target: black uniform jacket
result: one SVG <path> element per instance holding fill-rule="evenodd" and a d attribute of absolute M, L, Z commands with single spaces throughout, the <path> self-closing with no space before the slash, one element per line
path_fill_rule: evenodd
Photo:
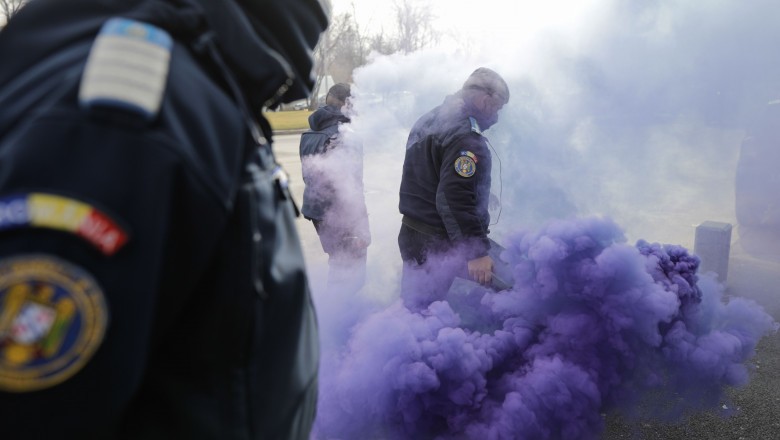
<path fill-rule="evenodd" d="M 308 438 L 316 403 L 317 331 L 290 199 L 269 144 L 253 140 L 241 95 L 251 83 L 256 96 L 271 97 L 288 79 L 272 52 L 244 53 L 253 68 L 237 74 L 232 56 L 221 57 L 220 39 L 231 41 L 232 49 L 263 46 L 246 24 L 213 14 L 206 21 L 199 6 L 185 1 L 34 1 L 13 18 L 0 35 L 0 271 L 0 438 L 83 438 L 250 439 Z M 151 118 L 111 106 L 85 108 L 77 103 L 86 58 L 104 21 L 117 15 L 155 24 L 174 37 L 167 81 L 159 110 Z M 233 2 L 220 2 L 209 14 L 236 13 Z"/>
<path fill-rule="evenodd" d="M 465 113 L 457 95 L 447 97 L 445 102 L 420 118 L 411 130 L 407 144 L 400 193 L 399 209 L 403 215 L 427 226 L 423 232 L 439 229 L 452 243 L 469 244 L 469 257 L 485 256 L 489 248 L 488 233 L 489 219 L 488 206 L 491 177 L 491 156 L 486 140 L 483 136 L 475 119 Z"/>
<path fill-rule="evenodd" d="M 324 154 L 336 145 L 338 138 L 340 124 L 350 122 L 349 118 L 342 114 L 341 110 L 334 106 L 322 106 L 308 117 L 310 130 L 302 134 L 300 145 L 300 156 L 303 163 L 302 176 L 306 185 L 303 196 L 303 204 L 301 210 L 306 219 L 321 220 L 325 217 L 326 211 L 330 208 L 334 190 L 329 180 L 335 176 L 323 176 L 316 172 L 311 172 L 306 165 L 306 158 Z M 334 170 L 334 174 L 340 171 Z"/>

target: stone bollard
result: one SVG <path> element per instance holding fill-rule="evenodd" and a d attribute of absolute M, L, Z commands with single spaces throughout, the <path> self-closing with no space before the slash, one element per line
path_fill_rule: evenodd
<path fill-rule="evenodd" d="M 710 271 L 717 273 L 717 279 L 721 282 L 725 282 L 727 278 L 731 238 L 732 225 L 728 223 L 709 221 L 705 221 L 696 228 L 694 248 L 694 253 L 700 257 L 701 261 L 701 265 L 699 269 L 699 273 Z"/>

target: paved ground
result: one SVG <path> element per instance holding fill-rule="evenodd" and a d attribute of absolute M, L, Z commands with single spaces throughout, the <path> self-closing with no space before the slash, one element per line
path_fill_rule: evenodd
<path fill-rule="evenodd" d="M 721 407 L 716 410 L 692 414 L 685 422 L 670 425 L 657 420 L 643 420 L 630 423 L 615 416 L 607 416 L 607 428 L 603 438 L 609 440 L 623 439 L 642 440 L 769 440 L 780 439 L 780 360 L 780 333 L 763 338 L 759 344 L 757 354 L 752 363 L 755 367 L 748 385 L 741 389 L 730 389 L 727 394 L 730 401 L 724 401 Z M 729 295 L 751 298 L 764 306 L 767 312 L 780 322 L 780 306 L 778 291 L 780 284 L 780 257 L 749 252 L 753 251 L 744 245 L 744 239 L 738 233 L 732 244 L 729 273 L 727 283 Z"/>
<path fill-rule="evenodd" d="M 605 415 L 607 429 L 602 438 L 606 440 L 628 439 L 637 440 L 767 440 L 780 439 L 780 333 L 762 339 L 758 347 L 758 353 L 751 363 L 755 366 L 750 382 L 745 388 L 728 390 L 729 401 L 724 401 L 721 407 L 715 410 L 692 414 L 683 423 L 668 424 L 658 420 L 627 421 L 613 414 Z M 761 304 L 776 320 L 780 321 L 780 250 L 780 237 L 769 237 L 735 228 L 732 239 L 727 288 L 727 295 L 747 297 Z M 289 173 L 293 193 L 296 200 L 300 202 L 303 190 L 298 153 L 299 134 L 286 134 L 275 137 L 275 150 L 279 161 Z M 300 218 L 298 224 L 308 265 L 314 268 L 322 267 L 326 260 L 310 222 Z"/>
<path fill-rule="evenodd" d="M 277 135 L 274 139 L 274 149 L 278 161 L 289 175 L 290 188 L 294 198 L 300 209 L 304 186 L 303 180 L 301 174 L 301 168 L 299 154 L 300 133 L 290 133 L 288 134 Z M 298 227 L 307 261 L 311 265 L 315 266 L 327 261 L 319 244 L 318 238 L 311 223 L 302 217 L 297 218 Z"/>

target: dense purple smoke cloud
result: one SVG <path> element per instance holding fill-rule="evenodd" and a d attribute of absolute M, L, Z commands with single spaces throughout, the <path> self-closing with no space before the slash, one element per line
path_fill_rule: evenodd
<path fill-rule="evenodd" d="M 671 417 L 683 410 L 718 404 L 725 386 L 745 385 L 748 377 L 746 362 L 753 354 L 758 339 L 778 326 L 756 303 L 736 297 L 724 302 L 722 289 L 713 279 L 696 275 L 699 260 L 681 247 L 638 242 L 635 247 L 625 244 L 622 230 L 612 221 L 600 218 L 551 222 L 537 233 L 519 233 L 510 239 L 503 257 L 513 268 L 515 284 L 512 290 L 493 292 L 477 286 L 468 295 L 482 298 L 464 321 L 456 310 L 464 311 L 462 297 L 433 303 L 421 313 L 411 313 L 398 303 L 368 316 L 353 327 L 349 341 L 340 352 L 326 352 L 322 366 L 321 396 L 314 437 L 318 439 L 596 439 L 603 429 L 602 412 L 620 409 L 629 415 L 642 405 L 643 410 L 663 409 Z"/>

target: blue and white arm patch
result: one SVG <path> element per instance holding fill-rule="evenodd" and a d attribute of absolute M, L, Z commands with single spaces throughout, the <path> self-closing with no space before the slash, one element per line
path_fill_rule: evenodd
<path fill-rule="evenodd" d="M 91 49 L 82 78 L 79 93 L 79 103 L 85 108 L 101 107 L 118 108 L 138 114 L 147 120 L 152 120 L 158 113 L 164 95 L 169 69 L 172 45 L 172 39 L 166 31 L 143 22 L 122 18 L 112 18 L 104 24 Z"/>

